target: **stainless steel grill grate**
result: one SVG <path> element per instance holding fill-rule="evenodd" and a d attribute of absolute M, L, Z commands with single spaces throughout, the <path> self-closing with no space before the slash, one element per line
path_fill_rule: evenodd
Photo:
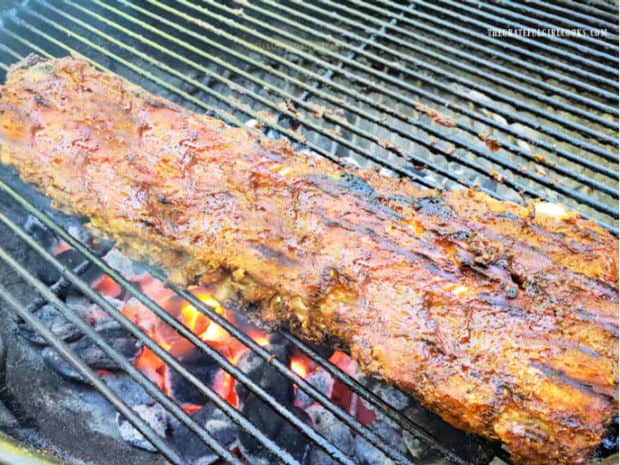
<path fill-rule="evenodd" d="M 380 167 L 389 175 L 408 176 L 424 187 L 476 187 L 497 198 L 520 202 L 536 197 L 567 204 L 617 234 L 618 218 L 618 82 L 617 11 L 606 4 L 590 5 L 569 1 L 489 2 L 440 0 L 432 2 L 416 0 L 401 4 L 390 0 L 317 1 L 306 4 L 271 0 L 189 1 L 32 0 L 0 15 L 0 80 L 10 64 L 33 51 L 46 56 L 81 53 L 102 69 L 118 73 L 155 92 L 236 125 L 260 124 L 271 137 L 288 137 L 301 150 L 309 150 L 343 164 Z M 218 362 L 230 374 L 339 463 L 353 465 L 352 459 L 288 410 L 271 395 L 136 288 L 10 186 L 0 180 L 0 188 L 178 332 Z M 285 464 L 299 463 L 113 307 L 75 272 L 68 269 L 0 211 L 0 220 L 83 292 Z M 143 386 L 145 390 L 223 459 L 234 464 L 242 463 L 107 343 L 1 246 L 0 257 Z M 410 460 L 348 414 L 227 320 L 184 289 L 171 288 L 266 361 L 397 464 L 410 464 Z M 182 457 L 106 387 L 105 383 L 5 290 L 0 288 L 0 296 L 62 354 L 172 463 L 184 463 Z M 429 434 L 292 335 L 283 334 L 291 343 L 402 427 L 424 439 L 456 463 L 466 463 Z M 498 36 L 510 29 L 570 28 L 586 32 L 576 37 Z"/>

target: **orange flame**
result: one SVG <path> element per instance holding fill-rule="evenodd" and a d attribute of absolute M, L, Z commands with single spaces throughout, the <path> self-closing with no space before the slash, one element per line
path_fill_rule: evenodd
<path fill-rule="evenodd" d="M 134 360 L 134 365 L 158 386 L 166 395 L 170 395 L 170 388 L 167 377 L 167 365 L 154 353 L 149 348 L 144 347 L 140 353 Z"/>
<path fill-rule="evenodd" d="M 110 277 L 104 274 L 103 276 L 95 280 L 91 285 L 91 287 L 104 296 L 114 298 L 118 297 L 122 292 L 121 286 Z"/>
<path fill-rule="evenodd" d="M 305 356 L 297 352 L 292 355 L 290 363 L 290 367 L 292 371 L 301 377 L 306 378 L 310 372 L 314 369 L 313 363 L 310 359 Z"/>

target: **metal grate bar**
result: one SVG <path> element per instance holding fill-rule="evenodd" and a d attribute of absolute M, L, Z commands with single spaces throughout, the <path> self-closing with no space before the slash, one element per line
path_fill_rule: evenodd
<path fill-rule="evenodd" d="M 184 367 L 173 357 L 126 317 L 118 309 L 99 294 L 73 272 L 66 269 L 60 261 L 42 247 L 32 238 L 7 217 L 0 213 L 0 220 L 4 223 L 49 263 L 60 272 L 65 279 L 74 285 L 86 296 L 99 306 L 110 316 L 164 361 L 201 393 L 205 396 L 246 432 L 254 436 L 265 447 L 283 462 L 292 465 L 300 465 L 298 461 L 267 437 L 239 412 L 210 388 Z M 122 366 L 131 377 L 141 372 L 127 362 L 123 355 L 115 354 L 115 358 L 120 358 L 126 362 Z M 85 324 L 89 331 L 83 331 L 96 342 L 103 339 L 86 324 L 81 321 L 81 330 Z M 209 354 L 219 362 L 226 359 L 210 347 Z M 185 412 L 176 402 L 167 398 L 166 408 L 173 403 L 178 411 Z M 164 395 L 155 384 L 143 375 L 144 379 L 151 383 L 154 389 Z M 27 275 L 26 279 L 34 285 L 36 278 Z M 193 419 L 193 429 L 203 430 Z M 241 382 L 252 384 L 253 382 L 246 376 Z M 130 365 L 133 369 L 127 371 L 126 367 Z M 351 464 L 347 460 L 341 463 Z M 73 314 L 73 319 L 80 319 Z M 205 443 L 211 447 L 210 443 Z"/>
<path fill-rule="evenodd" d="M 518 22 L 513 22 L 506 20 L 503 16 L 515 19 L 524 20 L 537 26 L 543 28 L 554 28 L 554 25 L 540 21 L 530 17 L 510 12 L 509 10 L 485 3 L 475 3 L 479 8 L 473 8 L 462 3 L 472 4 L 472 0 L 465 0 L 461 3 L 455 3 L 451 0 L 437 0 L 442 3 L 470 13 L 475 16 L 480 17 L 511 28 L 520 29 L 528 29 L 529 26 Z M 549 36 L 545 39 L 563 46 L 573 48 L 577 53 L 586 55 L 598 58 L 606 63 L 610 61 L 618 63 L 618 55 L 611 54 L 568 40 L 563 37 Z M 587 36 L 582 36 L 580 39 L 602 48 L 614 50 L 616 45 Z M 501 16 L 485 12 L 484 10 L 490 11 L 494 13 L 499 13 Z"/>
<path fill-rule="evenodd" d="M 242 122 L 232 115 L 220 109 L 210 106 L 199 99 L 171 85 L 164 80 L 117 56 L 106 49 L 64 28 L 64 32 L 90 46 L 99 52 L 117 61 L 133 71 L 144 76 L 158 85 L 179 95 L 189 102 L 204 109 L 231 124 L 238 126 L 243 126 Z M 258 114 L 232 102 L 226 97 L 206 87 L 200 82 L 193 80 L 188 80 L 194 85 L 206 91 L 223 102 L 229 103 L 238 110 L 249 114 L 266 126 L 270 126 L 299 143 L 303 143 L 317 153 L 339 164 L 344 164 L 343 160 L 331 154 L 315 144 L 306 141 L 302 135 L 272 123 Z M 409 168 L 403 168 L 393 163 L 371 154 L 365 154 L 364 156 L 389 169 L 403 176 L 409 177 L 425 187 L 438 188 L 439 184 L 420 176 Z M 45 33 L 23 20 L 13 19 L 20 24 L 51 42 L 71 53 L 79 53 L 70 47 Z M 10 31 L 5 31 L 11 36 L 50 57 L 50 54 L 18 35 Z M 432 166 L 427 160 L 411 155 L 410 159 L 432 170 Z M 342 138 L 341 144 L 361 154 L 361 149 Z M 63 28 L 36 13 L 30 12 L 34 16 L 53 26 Z M 473 183 L 467 183 L 454 176 L 450 177 L 461 185 L 472 187 Z M 173 73 L 187 81 L 186 76 L 181 76 L 171 68 L 167 67 Z M 489 195 L 497 197 L 496 193 L 482 188 Z M 111 71 L 98 63 L 93 63 L 99 67 L 111 73 Z M 141 54 L 147 60 L 153 62 L 151 57 Z M 446 177 L 451 175 L 446 172 Z"/>
<path fill-rule="evenodd" d="M 215 94 L 217 93 L 196 80 L 189 80 L 181 73 L 167 66 L 162 65 L 156 60 L 149 55 L 145 55 L 128 46 L 123 42 L 109 36 L 88 24 L 77 19 L 65 12 L 57 11 L 57 13 L 75 22 L 81 26 L 132 52 L 144 59 L 189 82 L 196 87 L 206 91 L 209 89 L 210 93 Z M 611 215 L 617 215 L 617 211 L 602 202 L 595 201 L 590 197 L 565 188 L 542 176 L 532 173 L 523 173 L 532 179 L 572 196 L 577 199 L 592 206 L 597 209 Z M 522 184 L 506 179 L 505 184 L 509 185 L 535 196 L 537 192 Z M 472 162 L 465 160 L 460 160 L 465 164 L 486 175 L 486 170 L 482 167 Z M 165 49 L 161 48 L 158 44 L 154 44 L 155 47 L 185 62 L 194 63 Z M 518 169 L 515 165 L 496 157 L 494 160 L 514 170 Z M 254 98 L 262 103 L 270 105 L 277 110 L 279 109 L 276 105 L 254 94 Z M 302 122 L 318 132 L 322 132 L 329 136 L 331 135 L 318 125 L 312 125 Z M 143 41 L 145 40 L 139 35 L 125 29 L 124 32 L 136 39 Z M 115 23 L 104 18 L 99 18 L 103 21 L 107 21 L 109 25 L 122 30 L 123 28 Z M 205 68 L 199 68 L 203 71 L 212 75 L 212 77 L 218 78 L 218 75 Z M 441 174 L 448 176 L 449 172 L 442 169 Z M 60 28 L 56 23 L 49 23 L 55 27 Z M 369 134 L 366 136 L 372 140 L 373 135 Z M 476 147 L 467 147 L 471 150 L 476 150 Z M 235 83 L 228 81 L 229 86 Z M 376 138 L 375 143 L 380 143 Z M 291 118 L 296 115 L 290 114 Z M 259 117 L 256 114 L 251 116 Z M 46 17 L 44 21 L 49 21 Z M 224 96 L 222 100 L 227 100 Z M 458 178 L 452 178 L 458 181 Z"/>
<path fill-rule="evenodd" d="M 538 100 L 581 116 L 594 122 L 610 128 L 616 128 L 617 124 L 613 121 L 591 113 L 520 85 L 461 62 L 452 60 L 444 55 L 432 52 L 426 48 L 407 43 L 406 47 L 447 63 L 456 68 L 465 70 L 478 76 L 522 93 Z M 423 68 L 448 77 L 452 80 L 488 93 L 499 99 L 519 107 L 529 109 L 529 105 L 520 100 L 509 97 L 500 92 L 492 91 L 486 86 L 465 78 L 453 74 L 441 68 L 406 55 L 398 54 L 398 52 L 380 44 L 373 44 L 374 47 L 398 57 L 398 59 L 412 63 L 418 68 Z M 353 47 L 347 43 L 330 36 L 327 37 L 316 30 L 277 14 L 240 0 L 234 0 L 237 4 L 244 5 L 244 9 L 253 10 L 276 19 L 280 23 L 289 24 L 299 29 L 327 40 L 343 48 L 352 49 Z M 407 68 L 367 52 L 360 52 L 359 54 L 376 62 L 392 68 L 397 71 L 419 77 Z M 359 40 L 359 36 L 350 33 L 340 28 L 329 25 L 313 19 L 309 20 L 331 30 L 349 37 Z M 594 107 L 611 114 L 619 114 L 617 109 L 588 99 Z M 556 87 L 561 95 L 569 95 L 573 100 L 582 101 L 583 97 Z M 295 16 L 309 17 L 290 8 L 280 6 L 279 8 L 285 9 Z M 504 68 L 505 72 L 518 74 L 508 69 Z M 266 1 L 273 6 L 278 6 L 273 2 Z M 548 85 L 540 83 L 544 87 Z M 400 46 L 402 41 L 398 41 Z M 533 81 L 537 80 L 529 78 Z"/>
<path fill-rule="evenodd" d="M 417 28 L 431 32 L 442 37 L 448 37 L 443 31 L 452 30 L 469 37 L 480 39 L 483 43 L 496 45 L 500 49 L 512 51 L 518 56 L 527 57 L 536 62 L 544 63 L 552 69 L 560 69 L 571 75 L 577 75 L 590 81 L 594 81 L 605 85 L 614 90 L 617 84 L 614 80 L 575 66 L 551 58 L 531 51 L 528 49 L 511 44 L 509 42 L 496 39 L 487 34 L 483 34 L 470 28 L 459 26 L 460 21 L 453 23 L 442 20 L 432 15 L 417 11 L 416 18 L 424 19 L 427 23 L 411 18 L 403 18 L 403 22 Z M 327 0 L 317 0 L 321 3 L 331 7 L 362 18 L 372 20 L 354 8 Z M 391 12 L 371 4 L 350 0 L 356 5 L 384 15 L 389 15 Z M 505 59 L 506 55 L 496 50 L 483 47 L 487 54 Z M 457 42 L 471 47 L 475 43 L 461 37 L 457 36 Z M 429 23 L 436 25 L 429 28 Z M 401 5 L 394 5 L 395 9 Z"/>
<path fill-rule="evenodd" d="M 603 97 L 609 99 L 618 99 L 617 93 L 606 91 L 599 86 L 594 86 L 578 80 L 564 74 L 556 72 L 551 68 L 537 65 L 508 54 L 496 49 L 490 49 L 486 46 L 447 32 L 443 29 L 430 26 L 422 22 L 415 22 L 415 28 L 425 31 L 439 37 L 461 44 L 485 54 L 492 54 L 493 57 L 500 58 L 505 61 L 534 72 L 542 76 L 547 76 L 561 82 Z M 345 17 L 344 18 L 332 11 L 325 11 L 313 5 L 304 5 L 304 8 L 315 9 L 324 14 L 349 24 L 349 19 Z M 414 40 L 424 41 L 424 38 L 405 29 L 397 29 L 398 34 L 406 36 Z M 355 10 L 351 10 L 354 15 L 369 21 L 379 21 L 375 18 L 369 17 L 365 17 L 360 13 Z M 439 48 L 440 43 L 427 40 L 425 43 Z M 418 11 L 418 15 L 429 21 L 431 17 Z M 397 39 L 390 35 L 385 38 L 391 42 L 396 42 Z M 453 47 L 446 47 L 450 53 L 454 53 Z M 606 82 L 611 86 L 612 82 L 608 80 L 603 80 Z M 524 51 L 515 47 L 516 51 L 522 52 Z M 488 37 L 477 35 L 483 38 L 490 39 Z M 512 50 L 512 46 L 508 46 L 508 50 Z M 491 39 L 493 43 L 498 43 L 493 39 Z M 594 76 L 595 80 L 600 77 Z M 411 24 L 411 20 L 407 21 Z"/>
<path fill-rule="evenodd" d="M 66 0 L 67 3 L 118 30 L 167 54 L 186 63 L 199 70 L 234 87 L 235 83 L 223 78 L 218 74 L 184 57 L 170 51 L 134 32 L 114 22 L 70 1 Z M 190 45 L 171 36 L 114 8 L 103 4 L 97 0 L 93 1 L 103 6 L 126 19 L 167 38 L 197 53 L 202 52 L 206 58 L 210 56 Z M 302 106 L 309 107 L 306 103 L 294 97 L 263 81 L 257 80 L 244 72 L 223 62 L 222 65 L 260 85 L 282 95 L 288 100 L 294 101 Z M 380 145 L 380 142 L 369 133 L 360 130 L 348 123 L 343 122 L 338 124 Z M 277 105 L 264 99 L 252 92 L 245 92 L 256 100 L 268 105 L 277 110 L 281 110 Z M 301 123 L 310 127 L 315 131 L 331 137 L 331 133 L 316 125 L 309 124 L 302 120 Z M 528 173 L 521 173 L 533 179 L 546 181 L 548 179 Z M 616 194 L 615 190 L 611 190 L 608 186 L 602 185 L 603 190 L 612 195 Z M 478 150 L 472 146 L 466 147 L 484 157 L 485 153 Z M 566 189 L 554 182 L 549 185 L 560 190 Z M 506 166 L 506 161 L 493 156 L 493 161 L 498 161 Z M 566 190 L 567 195 L 580 195 L 574 191 Z M 287 111 L 282 112 L 295 119 L 295 115 Z M 588 201 L 590 197 L 584 196 L 583 200 Z M 517 169 L 513 166 L 507 165 L 510 169 Z M 70 20 L 74 20 L 74 18 L 67 16 Z M 567 171 L 557 167 L 561 171 Z M 67 13 L 62 13 L 64 17 Z M 460 142 L 452 140 L 452 142 Z"/>
<path fill-rule="evenodd" d="M 248 49 L 270 58 L 323 83 L 324 84 L 365 103 L 406 123 L 418 126 L 429 132 L 435 131 L 432 127 L 409 119 L 404 119 L 401 114 L 386 106 L 378 103 L 359 94 L 346 87 L 328 80 L 318 74 L 309 72 L 306 68 L 301 67 L 292 62 L 258 48 L 251 43 L 242 40 L 220 29 L 202 24 L 200 20 L 167 6 L 159 5 L 166 11 L 174 14 L 182 19 L 199 25 Z M 245 55 L 226 48 L 220 44 L 151 12 L 130 3 L 126 0 L 121 0 L 123 4 L 197 39 L 226 52 L 233 56 L 307 89 L 324 100 L 328 100 L 342 108 L 357 114 L 360 110 L 333 96 L 317 90 L 309 89 L 305 83 L 249 58 Z M 575 163 L 583 164 L 594 171 L 615 179 L 619 178 L 617 170 L 604 167 L 543 141 L 530 141 Z M 500 123 L 463 107 L 455 107 L 446 101 L 425 93 L 424 96 L 443 105 L 449 106 L 463 114 L 517 137 L 528 139 L 509 126 Z M 508 144 L 507 148 L 527 158 L 530 154 L 517 146 Z M 384 125 L 383 121 L 374 119 L 364 111 L 360 115 L 380 125 Z M 474 133 L 476 132 L 468 126 L 456 121 L 457 128 Z M 402 97 L 408 105 L 415 109 L 415 100 Z M 613 155 L 613 161 L 617 161 L 617 155 Z M 440 137 L 446 137 L 443 132 Z"/>
<path fill-rule="evenodd" d="M 562 16 L 544 11 L 538 0 L 529 0 L 528 4 L 538 5 L 538 8 L 533 8 L 523 4 L 509 0 L 502 0 L 501 4 L 505 8 L 501 10 L 507 13 L 513 11 L 522 12 L 571 27 L 592 30 L 593 26 L 598 28 L 611 29 L 618 31 L 618 25 L 601 20 L 591 15 L 583 15 L 573 10 L 563 9 Z M 544 6 L 552 11 L 558 11 L 559 8 L 545 2 Z M 605 36 L 609 39 L 617 39 L 617 35 L 608 34 Z M 581 22 L 567 18 L 570 16 L 584 22 Z M 521 15 L 525 18 L 531 18 L 531 16 Z"/>
<path fill-rule="evenodd" d="M 294 69 L 299 69 L 293 63 L 263 50 L 237 38 L 233 35 L 203 22 L 194 17 L 183 13 L 173 8 L 154 0 L 147 0 L 151 3 L 165 10 L 178 16 L 187 21 L 198 25 L 245 47 L 270 58 L 280 62 Z M 463 114 L 517 137 L 525 139 L 530 139 L 509 126 L 483 116 L 462 106 L 456 106 L 446 100 L 439 98 L 435 95 L 418 88 L 414 92 L 430 100 L 458 111 Z M 611 161 L 618 162 L 618 157 L 617 153 L 608 152 L 593 144 L 587 144 L 587 150 L 602 156 Z M 398 93 L 390 92 L 382 92 L 385 94 L 408 105 L 415 107 L 416 101 Z M 541 141 L 529 141 L 532 143 L 553 151 L 553 144 L 547 144 Z M 358 76 L 356 80 L 367 86 L 376 89 L 376 85 L 365 80 L 361 80 Z M 321 61 L 319 64 L 329 67 L 329 65 Z M 316 75 L 312 76 L 316 79 L 321 79 L 320 75 Z M 338 87 L 338 91 L 345 92 L 342 87 Z M 577 141 L 583 147 L 584 141 Z M 563 151 L 563 156 L 571 152 Z M 354 76 L 349 73 L 345 76 L 350 77 Z M 335 86 L 328 81 L 328 85 Z M 356 98 L 361 100 L 359 94 Z M 268 39 L 272 43 L 276 42 Z M 336 67 L 335 71 L 340 71 Z M 383 107 L 381 111 L 386 111 Z M 402 116 L 398 115 L 402 120 Z"/>
<path fill-rule="evenodd" d="M 422 94 L 421 89 L 400 79 L 349 59 L 324 47 L 315 44 L 311 44 L 297 36 L 258 19 L 244 14 L 243 19 L 260 27 L 269 30 L 298 43 L 304 47 L 292 47 L 288 44 L 243 25 L 224 16 L 214 13 L 209 9 L 193 4 L 185 0 L 176 0 L 180 3 L 211 18 L 266 41 L 274 44 L 283 49 L 338 72 L 355 82 L 359 82 L 369 85 L 360 76 L 341 70 L 327 62 L 301 50 L 311 45 L 314 50 L 381 79 L 413 93 Z M 578 147 L 583 147 L 584 141 L 516 113 L 501 109 L 479 99 L 473 98 L 423 74 L 402 68 L 398 69 L 437 88 L 471 101 L 515 121 L 519 122 L 558 139 L 566 141 Z M 485 87 L 485 91 L 511 104 L 543 117 L 560 125 L 614 146 L 618 145 L 617 137 L 601 133 L 589 127 L 569 120 L 528 104 L 517 102 L 498 92 Z M 219 3 L 215 0 L 201 0 L 214 7 L 236 17 L 235 10 Z M 375 83 L 370 85 L 371 88 L 398 100 L 402 98 L 396 93 L 390 91 L 383 86 Z M 587 144 L 596 151 L 603 150 L 596 145 Z M 151 3 L 160 4 L 156 0 Z"/>
<path fill-rule="evenodd" d="M 18 316 L 26 322 L 38 333 L 66 360 L 112 404 L 116 410 L 124 416 L 139 432 L 171 462 L 177 465 L 186 465 L 185 461 L 140 417 L 129 407 L 100 379 L 98 375 L 79 358 L 64 342 L 59 339 L 35 317 L 27 310 L 25 305 L 15 299 L 4 286 L 0 285 L 0 298 L 9 305 Z M 62 302 L 54 300 L 51 296 L 55 297 L 40 281 L 35 280 L 36 288 L 47 295 L 51 303 L 69 319 L 75 321 L 68 316 L 72 313 Z M 27 270 L 22 267 L 0 245 L 0 258 L 14 269 L 18 274 L 30 276 Z"/>
<path fill-rule="evenodd" d="M 527 47 L 539 49 L 568 61 L 578 63 L 597 71 L 605 73 L 611 76 L 616 76 L 618 72 L 617 69 L 603 64 L 543 43 L 521 36 L 517 36 L 513 38 Z M 440 7 L 430 3 L 419 0 L 411 0 L 413 4 L 420 5 L 442 15 L 455 19 L 462 23 L 467 23 L 478 27 L 486 31 L 493 29 L 493 25 L 457 13 L 452 10 L 462 8 L 467 10 L 471 9 L 451 0 L 439 0 L 453 8 L 448 9 L 444 7 Z M 388 0 L 376 0 L 381 4 L 401 10 L 407 8 Z M 369 4 L 362 1 L 354 0 L 348 0 L 352 3 L 357 4 L 364 3 L 368 8 Z M 550 40 L 557 42 L 556 37 L 549 37 Z"/>
<path fill-rule="evenodd" d="M 491 74 L 452 58 L 446 54 L 434 52 L 428 48 L 404 41 L 393 35 L 384 32 L 376 34 L 384 39 L 406 48 L 428 56 L 436 60 L 444 62 L 451 67 L 465 70 L 478 76 L 533 97 L 557 104 L 555 100 L 516 83 L 499 77 L 496 73 L 501 73 L 514 78 L 521 82 L 526 82 L 554 94 L 563 96 L 571 100 L 611 114 L 618 114 L 618 109 L 604 104 L 600 102 L 506 67 L 496 63 L 492 64 L 482 58 L 419 35 L 415 36 L 415 40 L 462 58 L 467 62 L 472 62 L 487 68 L 491 67 L 495 73 Z M 305 14 L 297 9 L 291 8 L 272 0 L 258 0 L 263 3 L 286 12 L 294 17 L 298 17 L 348 38 L 360 41 L 360 36 L 346 30 Z M 298 22 L 293 22 L 282 16 L 274 14 L 269 11 L 258 6 L 254 3 L 248 3 L 241 0 L 233 0 L 238 4 L 244 5 L 244 10 L 249 9 L 276 19 L 284 23 L 292 24 L 318 36 L 321 34 L 315 29 L 305 27 Z M 419 65 L 421 62 L 379 43 L 372 43 L 372 47 L 395 56 L 399 59 Z M 334 14 L 330 11 L 328 16 L 333 17 L 349 25 L 365 30 L 370 29 L 363 24 Z M 394 62 L 389 62 L 374 55 L 363 55 L 382 64 L 394 66 Z M 316 11 L 321 14 L 327 13 L 312 4 L 307 4 L 303 8 Z M 346 43 L 329 36 L 332 41 L 340 46 L 348 48 Z M 610 100 L 618 100 L 618 95 L 609 93 Z"/>
<path fill-rule="evenodd" d="M 243 126 L 242 122 L 232 115 L 208 105 L 199 99 L 171 85 L 164 80 L 117 56 L 106 49 L 36 13 L 29 12 L 34 16 L 88 45 L 99 52 L 115 60 L 134 71 L 146 77 L 161 86 L 179 95 L 188 101 L 214 114 L 229 123 L 238 126 Z M 231 101 L 226 97 L 195 80 L 190 79 L 169 67 L 165 67 L 166 70 L 224 102 L 228 103 L 240 111 L 250 115 L 262 123 L 288 136 L 295 141 L 304 144 L 317 153 L 339 164 L 343 164 L 343 160 L 331 154 L 315 144 L 306 141 L 302 135 L 274 124 L 257 113 L 251 111 Z M 364 154 L 364 156 L 384 166 L 401 175 L 409 177 L 427 187 L 438 188 L 439 184 L 420 176 L 409 168 L 404 168 L 370 154 Z M 78 52 L 23 20 L 18 20 L 22 25 L 71 53 Z M 433 168 L 429 161 L 411 154 L 410 159 L 432 170 Z M 341 138 L 336 138 L 343 145 L 362 155 L 362 149 Z M 455 176 L 444 170 L 445 175 L 461 185 L 472 187 L 473 183 L 468 183 L 460 180 Z M 157 65 L 164 66 L 149 56 L 136 52 L 140 57 Z M 30 42 L 9 30 L 8 34 L 25 43 Z M 486 189 L 482 189 L 489 195 L 497 197 L 495 193 Z M 95 62 L 94 64 L 107 71 L 111 71 Z M 117 41 L 122 47 L 127 48 L 127 46 Z M 43 52 L 49 56 L 48 52 Z"/>
<path fill-rule="evenodd" d="M 220 367 L 229 373 L 265 402 L 331 456 L 343 464 L 354 465 L 349 458 L 327 441 L 313 429 L 280 404 L 273 397 L 224 357 L 199 338 L 189 329 L 169 314 L 164 309 L 134 286 L 115 270 L 94 254 L 85 246 L 69 234 L 50 218 L 33 206 L 24 198 L 1 180 L 0 187 L 30 213 L 35 216 L 52 231 L 94 264 L 120 285 L 123 290 L 129 293 L 153 313 L 196 347 L 214 359 Z M 399 452 L 394 450 L 375 433 L 362 425 L 349 414 L 334 404 L 312 385 L 292 371 L 270 353 L 237 328 L 212 308 L 188 292 L 169 285 L 168 287 L 206 316 L 212 320 L 266 361 L 280 373 L 289 379 L 355 432 L 363 437 L 374 447 L 399 464 L 412 465 L 410 461 Z M 97 300 L 98 305 L 110 305 L 78 278 L 74 281 L 86 295 Z M 50 262 L 56 259 L 30 238 L 35 249 L 42 252 Z M 72 280 L 72 273 L 66 272 L 65 276 L 68 280 Z M 162 352 L 161 357 L 168 357 Z M 142 332 L 137 327 L 136 332 Z"/>
<path fill-rule="evenodd" d="M 618 10 L 606 5 L 597 5 L 590 3 L 584 5 L 584 2 L 578 2 L 571 0 L 566 0 L 556 1 L 559 5 L 540 0 L 529 0 L 529 3 L 537 5 L 544 9 L 549 9 L 553 11 L 557 11 L 568 16 L 575 16 L 584 19 L 590 18 L 593 20 L 599 20 L 603 25 L 607 24 L 617 28 L 618 20 L 617 16 Z M 566 9 L 566 6 L 571 7 Z"/>
<path fill-rule="evenodd" d="M 103 53 L 121 62 L 135 71 L 147 76 L 149 79 L 153 80 L 153 76 L 148 73 L 146 73 L 138 67 L 119 58 L 104 48 L 85 39 L 71 31 L 50 21 L 50 20 L 35 13 L 31 12 L 31 14 L 37 16 L 42 20 L 62 30 L 69 35 L 77 38 Z M 193 103 L 203 107 L 208 110 L 213 111 L 211 107 L 205 105 L 204 103 L 192 96 L 188 96 L 182 92 L 180 92 L 175 88 L 164 81 L 155 77 L 155 82 L 170 90 L 171 90 L 186 98 Z M 73 50 L 67 48 L 65 44 L 60 42 L 46 34 L 36 30 L 36 32 L 42 35 L 47 39 L 55 42 L 60 46 L 66 48 L 73 53 Z M 203 90 L 207 91 L 213 95 L 219 96 L 221 100 L 226 101 L 228 100 L 224 97 L 224 99 L 208 87 Z M 457 179 L 444 170 L 441 171 L 443 175 L 445 173 L 446 177 L 456 180 L 457 182 L 464 183 Z M 190 83 L 200 88 L 204 88 L 204 85 L 192 79 Z M 147 55 L 141 54 L 140 56 L 146 60 L 153 62 L 153 58 Z M 299 136 L 295 133 L 291 134 L 288 130 L 288 134 L 295 140 L 299 140 Z M 532 195 L 536 195 L 537 193 L 528 188 L 524 189 L 524 190 Z M 613 231 L 616 230 L 612 227 L 603 223 L 599 222 L 603 226 Z M 483 189 L 492 196 L 498 197 L 496 193 Z M 419 159 L 419 162 L 430 166 L 426 160 Z M 320 153 L 325 155 L 325 151 L 312 147 Z M 180 77 L 177 71 L 176 75 L 183 79 L 187 80 L 186 76 L 181 75 Z M 277 127 L 275 128 L 287 134 L 287 131 L 281 128 Z M 126 49 L 128 47 L 123 43 L 118 44 Z M 245 108 L 238 108 L 242 111 L 249 112 Z M 259 115 L 251 114 L 258 119 L 261 119 Z M 156 66 L 162 66 L 159 62 L 155 62 Z M 265 124 L 269 125 L 270 122 L 262 120 Z M 617 215 L 617 212 L 610 211 L 613 215 Z M 239 126 L 239 121 L 232 121 Z M 351 146 L 351 144 L 347 142 L 345 145 Z M 409 173 L 405 171 L 404 175 L 409 175 Z M 605 208 L 609 211 L 610 210 L 610 206 Z M 33 28 L 32 24 L 27 27 Z M 170 71 L 174 74 L 175 70 Z M 470 187 L 473 183 L 469 183 Z M 166 67 L 170 70 L 172 68 Z M 230 118 L 223 118 L 230 120 Z M 401 168 L 401 175 L 403 170 Z M 91 27 L 88 24 L 87 27 Z M 327 155 L 330 159 L 329 155 Z"/>

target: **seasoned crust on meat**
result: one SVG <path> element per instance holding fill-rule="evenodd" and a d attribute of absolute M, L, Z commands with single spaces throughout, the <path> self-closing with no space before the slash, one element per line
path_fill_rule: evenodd
<path fill-rule="evenodd" d="M 497 201 L 475 191 L 441 193 L 419 190 L 408 181 L 385 178 L 372 171 L 344 170 L 331 162 L 297 153 L 285 144 L 266 140 L 250 130 L 227 127 L 222 121 L 192 113 L 126 82 L 116 75 L 99 72 L 81 58 L 69 57 L 52 60 L 32 59 L 13 68 L 0 92 L 0 136 L 3 162 L 15 166 L 25 180 L 41 189 L 64 211 L 89 217 L 93 226 L 117 240 L 127 251 L 167 270 L 171 280 L 182 285 L 205 279 L 222 270 L 233 273 L 246 300 L 261 303 L 265 321 L 289 324 L 296 332 L 316 340 L 330 335 L 341 339 L 364 370 L 409 391 L 454 426 L 506 444 L 518 464 L 581 464 L 587 460 L 618 411 L 618 242 L 611 234 L 559 206 L 538 202 L 526 207 Z"/>

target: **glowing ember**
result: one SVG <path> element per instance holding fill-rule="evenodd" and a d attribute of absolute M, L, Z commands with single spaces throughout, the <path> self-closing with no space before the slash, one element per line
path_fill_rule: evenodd
<path fill-rule="evenodd" d="M 106 275 L 103 275 L 91 283 L 91 287 L 101 294 L 108 297 L 115 298 L 119 297 L 122 292 L 121 286 L 113 280 L 113 279 Z"/>
<path fill-rule="evenodd" d="M 305 379 L 313 368 L 313 362 L 309 359 L 301 354 L 295 353 L 291 358 L 290 366 L 291 370 L 301 377 Z"/>
<path fill-rule="evenodd" d="M 201 409 L 203 407 L 200 405 L 187 403 L 183 403 L 181 407 L 182 407 L 184 411 L 190 415 L 192 415 Z"/>
<path fill-rule="evenodd" d="M 168 395 L 170 394 L 170 388 L 167 376 L 167 365 L 154 353 L 149 348 L 144 347 L 140 353 L 134 360 L 134 365 L 156 384 L 162 391 Z"/>
<path fill-rule="evenodd" d="M 266 346 L 271 343 L 270 342 L 269 336 L 265 333 L 259 330 L 253 329 L 251 329 L 247 331 L 247 333 L 256 343 L 262 347 Z"/>
<path fill-rule="evenodd" d="M 238 407 L 238 397 L 236 393 L 235 386 L 235 381 L 233 377 L 228 373 L 220 369 L 216 374 L 213 385 L 213 389 L 224 399 L 228 402 L 235 407 Z"/>
<path fill-rule="evenodd" d="M 71 246 L 63 240 L 58 240 L 58 242 L 54 249 L 54 253 L 55 255 L 59 255 L 72 248 L 71 247 Z"/>
<path fill-rule="evenodd" d="M 335 351 L 329 360 L 330 362 L 338 367 L 343 371 L 349 375 L 352 375 L 356 371 L 357 367 L 356 362 L 352 360 L 349 356 L 344 353 L 339 351 Z"/>
<path fill-rule="evenodd" d="M 249 350 L 246 346 L 230 335 L 228 331 L 190 303 L 184 300 L 158 280 L 149 275 L 145 274 L 133 278 L 132 281 L 171 316 L 181 323 L 194 334 L 228 360 L 231 364 L 236 365 L 241 356 Z M 131 321 L 137 325 L 154 341 L 171 355 L 182 362 L 196 349 L 195 345 L 186 339 L 133 297 L 124 302 L 121 312 Z M 324 392 L 334 402 L 366 424 L 375 420 L 375 414 L 365 406 L 362 401 L 343 384 L 333 378 L 302 353 L 295 350 L 290 359 L 290 370 L 313 384 L 327 376 L 328 390 Z M 268 346 L 271 342 L 270 335 L 259 329 L 238 320 L 233 311 L 223 306 L 213 295 L 219 295 L 209 288 L 194 286 L 187 288 L 193 295 L 219 315 L 244 330 L 247 335 L 260 346 Z M 166 395 L 173 396 L 171 377 L 166 363 L 151 350 L 144 346 L 134 360 L 134 365 L 160 388 Z M 212 389 L 223 399 L 235 407 L 239 405 L 234 378 L 226 371 L 219 369 L 212 378 Z M 108 276 L 103 275 L 92 283 L 93 288 L 105 296 L 119 298 L 122 294 L 122 288 Z M 331 362 L 350 376 L 357 371 L 357 365 L 351 358 L 342 352 L 337 351 L 329 358 Z M 204 406 L 193 403 L 186 403 L 181 405 L 187 413 L 194 414 Z M 300 406 L 303 398 L 295 384 L 295 405 Z M 313 403 L 310 399 L 302 402 L 307 406 Z"/>

